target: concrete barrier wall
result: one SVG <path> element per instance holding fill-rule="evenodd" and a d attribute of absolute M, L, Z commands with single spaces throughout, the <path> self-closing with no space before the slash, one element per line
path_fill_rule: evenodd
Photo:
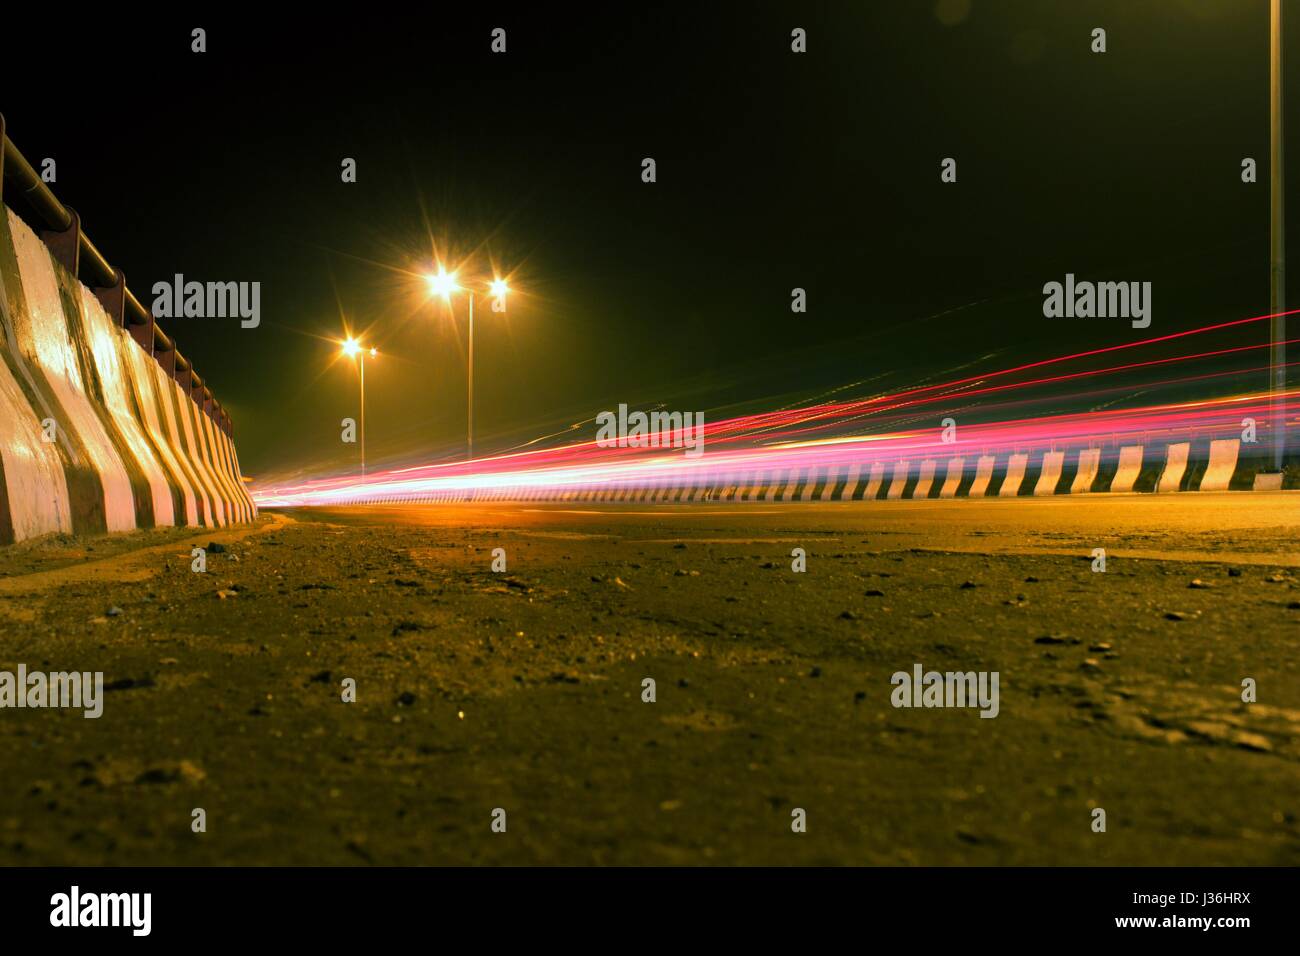
<path fill-rule="evenodd" d="M 1093 488 L 1097 480 L 1100 469 L 1101 454 L 1099 448 L 1083 449 L 1078 452 L 1076 473 L 1070 487 L 1070 494 L 1082 494 L 1089 493 Z"/>
<path fill-rule="evenodd" d="M 964 475 L 965 460 L 962 456 L 950 460 L 946 469 L 944 483 L 940 491 L 939 497 L 944 498 L 956 497 L 959 488 Z"/>
<path fill-rule="evenodd" d="M 1220 439 L 1211 442 L 1207 467 L 1201 478 L 1199 490 L 1210 491 L 1208 490 L 1224 491 L 1229 489 L 1231 481 L 1238 465 L 1240 444 L 1240 439 Z"/>
<path fill-rule="evenodd" d="M 1034 487 L 1033 494 L 1037 496 L 1054 495 L 1060 480 L 1065 457 L 1063 452 L 1048 452 L 1042 456 L 1042 465 L 1039 478 Z"/>
<path fill-rule="evenodd" d="M 1189 441 L 1168 445 L 1165 466 L 1157 482 L 1156 489 L 1157 493 L 1176 492 L 1180 490 L 1181 481 L 1188 464 L 1190 445 Z"/>
<path fill-rule="evenodd" d="M 233 444 L 227 435 L 145 351 L 107 315 L 97 297 L 52 257 L 42 240 L 8 208 L 0 206 L 0 461 L 0 543 L 10 543 L 52 532 L 90 534 L 171 525 L 216 526 L 253 520 L 257 511 L 243 484 Z"/>

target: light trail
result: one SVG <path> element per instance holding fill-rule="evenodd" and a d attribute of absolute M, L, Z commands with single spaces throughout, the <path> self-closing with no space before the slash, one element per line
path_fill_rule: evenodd
<path fill-rule="evenodd" d="M 1027 363 L 1010 368 L 845 402 L 826 403 L 736 417 L 707 424 L 704 456 L 690 459 L 679 449 L 602 447 L 593 439 L 547 448 L 528 447 L 468 462 L 416 465 L 373 473 L 364 483 L 349 475 L 254 489 L 254 499 L 263 507 L 347 504 L 381 498 L 412 500 L 440 494 L 477 493 L 499 489 L 572 489 L 578 487 L 686 487 L 751 480 L 754 475 L 856 466 L 860 472 L 877 464 L 1013 452 L 1063 451 L 1097 447 L 1112 455 L 1123 445 L 1241 437 L 1244 418 L 1256 419 L 1262 448 L 1271 424 L 1269 395 L 1253 392 L 1176 400 L 1128 408 L 1043 413 L 989 421 L 971 420 L 1026 406 L 1082 404 L 1098 395 L 1134 389 L 1126 383 L 1080 393 L 1052 394 L 1052 386 L 1268 350 L 1272 342 L 1239 345 L 989 384 L 1039 369 L 1267 321 L 1273 316 L 1262 315 Z M 965 411 L 956 442 L 944 442 L 938 422 L 925 428 L 903 427 L 921 407 L 993 396 L 1006 399 Z M 1140 383 L 1142 392 L 1183 388 L 1216 380 L 1229 387 L 1233 378 L 1259 382 L 1267 368 L 1241 368 Z M 683 437 L 680 431 L 665 434 L 666 442 Z M 859 434 L 833 434 L 853 426 Z"/>

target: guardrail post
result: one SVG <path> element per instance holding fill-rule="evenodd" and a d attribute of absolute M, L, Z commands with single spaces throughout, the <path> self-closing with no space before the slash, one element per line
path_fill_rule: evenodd
<path fill-rule="evenodd" d="M 154 348 L 155 338 L 154 331 L 155 321 L 152 312 L 147 312 L 147 322 L 143 325 L 129 325 L 128 330 L 134 339 L 147 351 L 152 355 Z"/>
<path fill-rule="evenodd" d="M 123 274 L 119 270 L 115 272 L 113 284 L 94 288 L 92 291 L 111 320 L 122 329 L 127 327 L 125 307 L 126 302 L 125 293 L 125 282 Z"/>
<path fill-rule="evenodd" d="M 65 230 L 42 229 L 40 236 L 56 260 L 71 272 L 73 276 L 77 277 L 80 254 L 80 235 L 81 231 L 79 215 L 70 207 L 64 207 L 72 220 Z"/>
<path fill-rule="evenodd" d="M 134 311 L 123 311 L 122 318 L 122 325 L 139 345 L 152 356 L 155 348 L 155 319 L 151 310 L 144 309 L 145 322 L 141 324 L 131 323 L 130 318 Z M 123 273 L 118 269 L 117 274 L 120 293 L 124 300 L 127 292 Z"/>

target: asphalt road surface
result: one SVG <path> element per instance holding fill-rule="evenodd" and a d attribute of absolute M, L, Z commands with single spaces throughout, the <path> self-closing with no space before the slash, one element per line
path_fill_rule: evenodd
<path fill-rule="evenodd" d="M 176 529 L 94 540 L 48 539 L 0 551 L 0 670 L 103 671 L 106 685 L 100 719 L 69 709 L 0 709 L 0 864 L 1300 864 L 1300 666 L 1300 493 L 805 504 L 398 506 L 266 513 L 255 527 L 204 533 Z M 926 670 L 999 674 L 998 716 L 982 719 L 978 707 L 895 708 L 891 675 Z M 209 544 L 206 572 L 191 571 L 192 546 Z M 806 553 L 806 571 L 792 570 L 794 548 Z M 505 571 L 492 570 L 494 549 L 504 549 Z M 1243 680 L 1254 681 L 1256 700 L 1243 702 Z"/>

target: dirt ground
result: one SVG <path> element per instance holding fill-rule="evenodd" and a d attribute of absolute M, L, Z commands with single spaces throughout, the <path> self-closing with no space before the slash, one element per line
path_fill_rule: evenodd
<path fill-rule="evenodd" d="M 887 502 L 834 505 L 633 506 L 459 505 L 265 513 L 254 528 L 147 532 L 96 540 L 47 539 L 0 551 L 0 670 L 104 671 L 104 716 L 59 709 L 0 709 L 0 864 L 1300 864 L 1300 493 L 1050 502 Z M 893 708 L 891 674 L 925 669 L 1000 673 L 1000 714 L 983 720 L 976 710 Z M 212 543 L 206 573 L 191 572 L 191 546 Z M 1257 702 L 1241 702 L 1243 678 L 1257 682 Z M 792 548 L 806 549 L 807 571 L 792 571 Z M 1106 572 L 1093 572 L 1095 547 L 1107 549 Z M 791 831 L 795 808 L 806 811 L 806 833 Z M 1094 807 L 1106 810 L 1106 832 L 1093 832 Z M 193 809 L 206 811 L 206 832 L 192 831 Z M 491 570 L 494 548 L 505 549 L 506 571 Z M 655 680 L 656 701 L 642 701 L 644 679 Z M 492 830 L 496 809 L 505 810 L 505 833 Z M 355 681 L 355 702 L 343 702 L 345 679 Z"/>

